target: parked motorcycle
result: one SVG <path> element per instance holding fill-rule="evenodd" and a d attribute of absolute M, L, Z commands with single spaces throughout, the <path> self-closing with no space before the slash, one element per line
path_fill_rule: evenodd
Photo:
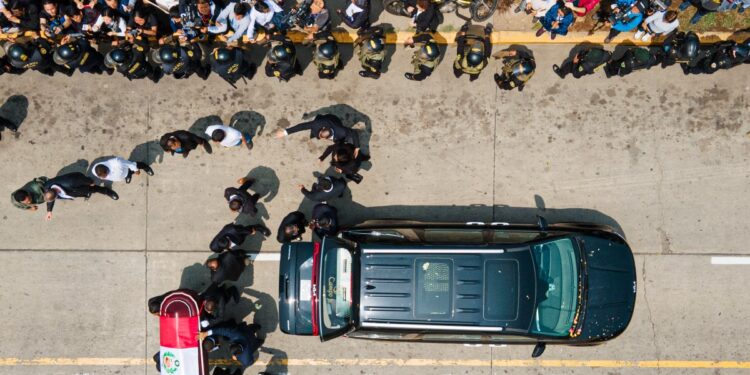
<path fill-rule="evenodd" d="M 497 8 L 498 0 L 430 0 L 433 5 L 442 13 L 450 13 L 456 11 L 457 7 L 465 8 L 469 8 L 472 20 L 476 22 L 483 22 L 491 18 Z M 389 13 L 408 17 L 412 16 L 406 10 L 406 6 L 404 0 L 383 0 L 383 8 Z"/>

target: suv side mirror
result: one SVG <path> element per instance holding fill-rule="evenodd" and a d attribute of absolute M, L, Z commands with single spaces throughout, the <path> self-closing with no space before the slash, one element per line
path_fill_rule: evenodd
<path fill-rule="evenodd" d="M 537 215 L 538 221 L 537 223 L 540 230 L 540 231 L 545 232 L 548 230 L 548 225 L 547 221 L 543 216 L 539 215 Z"/>
<path fill-rule="evenodd" d="M 546 344 L 542 342 L 536 344 L 532 352 L 532 358 L 536 358 L 541 356 L 545 350 L 546 348 Z"/>

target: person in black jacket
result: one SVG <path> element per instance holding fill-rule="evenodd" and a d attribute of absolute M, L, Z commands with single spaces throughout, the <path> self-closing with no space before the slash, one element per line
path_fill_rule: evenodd
<path fill-rule="evenodd" d="M 79 172 L 74 173 L 64 174 L 48 180 L 43 186 L 45 200 L 47 203 L 47 211 L 46 220 L 52 220 L 52 212 L 56 199 L 72 200 L 75 198 L 89 198 L 93 192 L 106 195 L 117 201 L 119 197 L 116 192 L 109 188 L 95 185 L 94 181 L 90 178 Z"/>
<path fill-rule="evenodd" d="M 428 0 L 416 0 L 416 3 L 412 0 L 407 0 L 407 10 L 410 9 L 412 20 L 412 26 L 416 28 L 416 33 L 427 32 L 437 32 L 437 28 L 442 22 L 442 15 L 438 9 Z"/>
<path fill-rule="evenodd" d="M 248 190 L 256 180 L 249 178 L 240 178 L 237 182 L 241 184 L 240 188 L 229 187 L 225 189 L 224 196 L 228 203 L 230 210 L 234 212 L 238 212 L 244 214 L 248 214 L 254 217 L 257 213 L 257 209 L 256 204 L 260 197 L 258 193 L 251 195 Z"/>
<path fill-rule="evenodd" d="M 336 12 L 347 26 L 354 29 L 368 28 L 370 23 L 369 21 L 370 9 L 370 0 L 351 0 L 346 9 L 337 9 Z"/>
<path fill-rule="evenodd" d="M 188 131 L 182 130 L 177 130 L 179 131 L 170 132 L 163 135 L 160 140 L 159 143 L 161 147 L 165 152 L 169 152 L 173 155 L 176 153 L 182 154 L 183 158 L 187 158 L 188 154 L 193 150 L 197 148 L 198 145 L 202 145 L 207 153 L 211 154 L 212 152 L 211 146 L 207 140 Z"/>
<path fill-rule="evenodd" d="M 317 236 L 321 239 L 326 236 L 335 236 L 338 232 L 339 228 L 338 223 L 338 214 L 336 208 L 324 203 L 319 203 L 313 208 L 311 220 L 309 226 Z"/>
<path fill-rule="evenodd" d="M 312 184 L 311 190 L 307 190 L 303 184 L 298 185 L 303 195 L 308 199 L 312 201 L 321 202 L 329 201 L 329 200 L 342 197 L 346 189 L 347 185 L 345 179 L 329 176 L 319 176 L 317 182 Z"/>
<path fill-rule="evenodd" d="M 290 242 L 301 237 L 305 232 L 305 228 L 307 225 L 307 221 L 303 213 L 296 211 L 290 213 L 286 216 L 285 216 L 280 225 L 277 234 L 277 238 L 278 242 L 283 243 Z"/>
<path fill-rule="evenodd" d="M 224 226 L 218 234 L 213 239 L 210 244 L 210 250 L 216 253 L 220 253 L 224 251 L 240 245 L 246 240 L 247 236 L 253 235 L 258 232 L 267 237 L 271 235 L 271 231 L 263 225 L 256 225 L 244 226 L 231 223 Z"/>
<path fill-rule="evenodd" d="M 316 115 L 314 119 L 285 129 L 281 129 L 276 132 L 276 138 L 282 138 L 300 131 L 310 130 L 309 138 L 326 139 L 335 142 L 345 142 L 353 145 L 359 152 L 360 144 L 358 133 L 353 129 L 345 127 L 338 116 L 331 114 L 324 114 L 320 115 Z"/>
<path fill-rule="evenodd" d="M 363 177 L 358 172 L 362 162 L 369 160 L 369 156 L 356 151 L 358 150 L 353 145 L 342 142 L 337 142 L 332 145 L 327 147 L 323 154 L 318 158 L 321 163 L 331 154 L 331 160 L 330 165 L 335 168 L 336 172 L 341 173 L 348 179 L 353 181 L 358 184 L 362 181 Z"/>
<path fill-rule="evenodd" d="M 200 295 L 203 299 L 200 317 L 200 325 L 202 330 L 216 326 L 228 320 L 228 317 L 225 316 L 225 308 L 227 303 L 231 300 L 238 304 L 240 297 L 240 293 L 236 286 L 227 287 L 218 285 L 213 283 Z"/>
<path fill-rule="evenodd" d="M 247 256 L 243 251 L 235 249 L 218 254 L 212 254 L 205 263 L 211 273 L 211 282 L 219 285 L 225 281 L 237 281 L 243 272 L 246 266 L 245 259 L 246 261 Z"/>
<path fill-rule="evenodd" d="M 16 0 L 10 2 L 6 8 L 6 12 L 0 12 L 0 30 L 7 30 L 7 34 L 11 34 L 11 31 L 20 34 L 26 32 L 37 32 L 39 29 L 39 17 L 37 5 L 33 2 L 27 2 Z M 0 35 L 4 34 L 5 32 L 0 31 Z"/>
<path fill-rule="evenodd" d="M 599 47 L 590 47 L 579 52 L 571 59 L 565 61 L 561 66 L 553 65 L 553 71 L 561 78 L 565 78 L 566 75 L 571 74 L 576 78 L 579 78 L 586 75 L 592 74 L 599 68 L 611 60 L 611 52 L 605 50 Z"/>

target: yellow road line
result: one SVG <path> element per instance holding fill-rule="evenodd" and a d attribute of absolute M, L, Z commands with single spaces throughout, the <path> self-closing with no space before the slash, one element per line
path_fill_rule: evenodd
<path fill-rule="evenodd" d="M 507 368 L 529 367 L 552 368 L 657 368 L 693 369 L 750 369 L 750 361 L 709 361 L 687 360 L 663 360 L 641 361 L 619 360 L 559 360 L 549 359 L 535 360 L 531 359 L 519 360 L 502 360 L 458 359 L 454 360 L 422 359 L 402 359 L 352 358 L 350 359 L 302 359 L 260 360 L 255 364 L 259 366 L 276 365 L 298 367 L 324 367 L 347 366 L 374 367 L 398 366 L 415 367 L 484 367 Z M 30 359 L 10 358 L 0 358 L 0 367 L 21 366 L 142 366 L 152 364 L 152 359 L 130 358 L 34 358 Z M 210 363 L 214 365 L 231 365 L 231 361 L 218 360 Z"/>

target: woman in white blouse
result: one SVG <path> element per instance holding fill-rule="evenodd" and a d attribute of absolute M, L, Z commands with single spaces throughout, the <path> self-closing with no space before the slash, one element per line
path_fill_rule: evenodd
<path fill-rule="evenodd" d="M 119 43 L 119 39 L 125 37 L 125 32 L 127 25 L 125 20 L 114 10 L 107 8 L 98 18 L 92 27 L 92 32 L 102 32 L 112 39 L 112 45 L 115 46 Z"/>
<path fill-rule="evenodd" d="M 276 2 L 268 0 L 257 0 L 251 10 L 249 15 L 250 21 L 247 32 L 247 38 L 250 43 L 256 43 L 255 33 L 257 28 L 260 27 L 268 31 L 276 28 L 283 15 L 283 10 Z"/>

